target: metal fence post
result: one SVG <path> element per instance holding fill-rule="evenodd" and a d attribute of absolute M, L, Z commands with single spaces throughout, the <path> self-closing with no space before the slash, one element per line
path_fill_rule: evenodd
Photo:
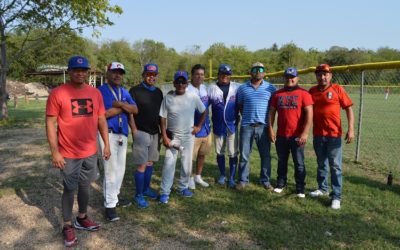
<path fill-rule="evenodd" d="M 365 72 L 364 69 L 361 73 L 361 77 L 360 94 L 359 112 L 358 121 L 357 142 L 356 147 L 356 156 L 355 161 L 358 162 L 360 161 L 361 138 L 362 120 L 363 108 L 364 88 L 365 74 Z"/>

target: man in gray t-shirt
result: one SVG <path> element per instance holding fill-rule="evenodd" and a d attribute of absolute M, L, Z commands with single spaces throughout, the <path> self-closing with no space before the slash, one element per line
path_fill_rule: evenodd
<path fill-rule="evenodd" d="M 181 153 L 181 165 L 180 178 L 178 188 L 179 193 L 185 197 L 190 197 L 194 194 L 188 190 L 188 186 L 192 165 L 192 156 L 194 141 L 194 136 L 200 129 L 205 118 L 206 110 L 204 105 L 199 97 L 192 93 L 186 92 L 188 81 L 188 75 L 186 71 L 177 71 L 174 76 L 174 83 L 175 91 L 167 94 L 164 98 L 160 108 L 161 126 L 161 131 L 163 139 L 163 143 L 166 148 L 164 164 L 162 174 L 160 203 L 168 203 L 174 176 L 177 157 L 179 152 Z M 199 123 L 194 126 L 194 115 L 195 109 L 202 114 Z"/>

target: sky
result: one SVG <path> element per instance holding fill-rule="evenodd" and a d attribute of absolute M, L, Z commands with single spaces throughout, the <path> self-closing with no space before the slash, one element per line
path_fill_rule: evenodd
<path fill-rule="evenodd" d="M 202 53 L 215 43 L 223 43 L 227 46 L 244 46 L 251 51 L 270 47 L 275 43 L 280 47 L 285 44 L 292 42 L 306 50 L 313 48 L 322 51 L 327 50 L 332 46 L 340 46 L 349 48 L 358 48 L 375 50 L 381 47 L 400 49 L 400 1 L 396 0 L 337 0 L 333 1 L 313 0 L 274 0 L 201 0 L 197 1 L 187 0 L 111 0 L 111 4 L 116 4 L 123 8 L 124 13 L 120 15 L 108 15 L 115 25 L 99 29 L 101 36 L 97 38 L 91 36 L 92 31 L 88 29 L 84 31 L 84 36 L 99 43 L 111 40 L 119 40 L 123 39 L 131 43 L 146 39 L 162 42 L 168 47 L 173 48 L 179 52 L 189 50 L 195 45 L 199 45 Z"/>

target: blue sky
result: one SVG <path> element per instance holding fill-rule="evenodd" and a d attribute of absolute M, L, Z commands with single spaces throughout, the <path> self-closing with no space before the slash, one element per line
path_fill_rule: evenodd
<path fill-rule="evenodd" d="M 150 39 L 164 43 L 168 47 L 174 48 L 179 52 L 189 49 L 194 45 L 199 45 L 203 52 L 214 43 L 221 42 L 228 46 L 241 45 L 252 51 L 264 48 L 269 48 L 274 42 L 279 46 L 292 42 L 304 49 L 314 48 L 320 50 L 326 50 L 333 46 L 341 46 L 349 48 L 362 48 L 375 50 L 380 47 L 388 47 L 400 49 L 400 1 L 396 0 L 363 0 L 338 0 L 334 1 L 300 0 L 273 1 L 269 0 L 202 0 L 198 1 L 182 0 L 131 0 L 111 0 L 111 4 L 117 4 L 123 8 L 124 12 L 121 16 L 110 15 L 111 19 L 116 25 L 100 29 L 102 35 L 98 38 L 91 37 L 91 30 L 86 30 L 83 35 L 97 42 L 124 39 L 132 43 L 139 40 Z"/>

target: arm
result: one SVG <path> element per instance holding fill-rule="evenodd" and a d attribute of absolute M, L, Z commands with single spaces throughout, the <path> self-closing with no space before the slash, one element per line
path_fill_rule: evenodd
<path fill-rule="evenodd" d="M 98 117 L 98 125 L 100 134 L 103 140 L 104 144 L 103 156 L 105 160 L 108 160 L 111 154 L 110 149 L 108 133 L 108 128 L 106 119 L 105 115 L 102 115 Z"/>
<path fill-rule="evenodd" d="M 346 139 L 346 144 L 348 144 L 352 142 L 354 138 L 354 115 L 353 111 L 352 106 L 350 106 L 345 109 L 348 122 L 348 130 L 346 134 L 345 141 Z"/>
<path fill-rule="evenodd" d="M 307 143 L 308 135 L 310 129 L 312 124 L 313 116 L 313 106 L 311 105 L 304 107 L 303 111 L 305 112 L 305 121 L 304 128 L 301 134 L 297 143 L 299 146 L 303 146 Z"/>
<path fill-rule="evenodd" d="M 130 128 L 131 128 L 132 138 L 134 138 L 137 132 L 137 128 L 135 122 L 135 120 L 133 114 L 131 114 L 129 115 L 129 119 L 128 123 Z"/>
<path fill-rule="evenodd" d="M 273 125 L 275 121 L 276 108 L 271 106 L 270 107 L 268 119 L 269 118 L 268 122 L 269 124 L 269 137 L 271 142 L 274 143 L 275 143 L 276 139 L 276 135 L 273 129 Z"/>
<path fill-rule="evenodd" d="M 161 117 L 160 124 L 161 130 L 161 134 L 163 139 L 163 143 L 165 147 L 169 147 L 170 141 L 170 140 L 167 135 L 166 131 L 167 127 L 167 119 L 163 117 Z"/>
<path fill-rule="evenodd" d="M 201 115 L 199 121 L 199 123 L 197 125 L 193 126 L 192 134 L 194 135 L 198 133 L 200 130 L 205 120 L 205 118 L 208 112 L 208 110 L 205 110 Z"/>
<path fill-rule="evenodd" d="M 52 160 L 52 163 L 55 168 L 63 169 L 65 165 L 65 162 L 64 158 L 60 153 L 58 149 L 58 145 L 56 127 L 57 117 L 55 116 L 46 116 L 46 129 L 47 139 L 50 147 Z"/>
<path fill-rule="evenodd" d="M 122 112 L 131 113 L 129 114 L 134 114 L 134 115 L 138 113 L 138 110 L 136 105 L 127 103 L 125 102 L 118 101 L 114 101 L 113 103 L 113 107 L 122 109 Z"/>
<path fill-rule="evenodd" d="M 108 118 L 121 114 L 124 111 L 120 108 L 113 107 L 111 108 L 106 110 L 105 117 Z"/>

